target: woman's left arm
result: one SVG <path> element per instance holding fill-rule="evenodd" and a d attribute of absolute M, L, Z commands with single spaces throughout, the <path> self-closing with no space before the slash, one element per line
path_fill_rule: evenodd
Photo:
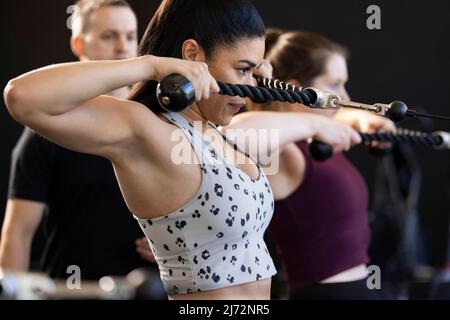
<path fill-rule="evenodd" d="M 363 133 L 374 133 L 381 129 L 388 131 L 395 131 L 396 129 L 395 125 L 390 119 L 375 114 L 368 111 L 361 110 L 347 109 L 340 109 L 333 118 L 339 122 L 350 126 L 357 131 Z"/>

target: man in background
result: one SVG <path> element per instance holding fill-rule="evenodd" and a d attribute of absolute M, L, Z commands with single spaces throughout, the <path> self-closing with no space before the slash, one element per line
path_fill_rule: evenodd
<path fill-rule="evenodd" d="M 45 248 L 41 258 L 41 267 L 49 276 L 60 279 L 69 277 L 75 266 L 79 268 L 82 280 L 96 280 L 105 275 L 125 275 L 136 268 L 153 266 L 153 256 L 138 224 L 132 217 L 125 204 L 116 181 L 111 163 L 107 159 L 75 152 L 60 147 L 38 135 L 26 127 L 13 151 L 8 198 L 0 245 L 0 267 L 6 270 L 17 271 L 28 271 L 30 264 L 30 256 L 33 237 L 44 218 Z M 121 59 L 131 58 L 137 56 L 137 19 L 129 4 L 123 0 L 85 0 L 77 2 L 71 18 L 72 34 L 70 43 L 72 51 L 81 61 Z M 129 91 L 128 86 L 109 93 L 110 95 L 125 99 Z"/>

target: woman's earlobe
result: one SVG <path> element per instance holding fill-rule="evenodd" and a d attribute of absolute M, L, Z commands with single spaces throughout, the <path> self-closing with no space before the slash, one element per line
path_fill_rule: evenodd
<path fill-rule="evenodd" d="M 72 53 L 78 58 L 80 58 L 83 54 L 84 47 L 83 42 L 83 41 L 80 36 L 71 38 L 70 43 Z"/>
<path fill-rule="evenodd" d="M 185 40 L 182 46 L 182 58 L 186 60 L 193 61 L 199 61 L 204 62 L 205 60 L 203 50 L 196 40 L 192 39 L 187 39 L 189 40 Z"/>

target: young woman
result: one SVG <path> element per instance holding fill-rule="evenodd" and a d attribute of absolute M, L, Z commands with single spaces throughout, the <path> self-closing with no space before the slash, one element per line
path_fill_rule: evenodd
<path fill-rule="evenodd" d="M 55 65 L 30 72 L 10 81 L 4 93 L 8 110 L 15 119 L 62 146 L 78 151 L 103 156 L 112 162 L 123 195 L 130 210 L 138 219 L 151 244 L 168 296 L 173 299 L 266 299 L 270 297 L 270 278 L 276 272 L 263 240 L 263 234 L 271 218 L 273 209 L 273 197 L 265 175 L 257 164 L 250 159 L 239 166 L 232 161 L 239 152 L 226 142 L 210 124 L 226 125 L 245 103 L 243 98 L 216 95 L 219 89 L 215 79 L 225 82 L 243 84 L 253 84 L 252 72 L 264 61 L 265 29 L 260 16 L 250 2 L 245 0 L 164 0 L 150 23 L 140 46 L 140 57 L 130 60 L 86 62 Z M 311 137 L 332 144 L 337 152 L 358 141 L 358 135 L 350 128 L 318 116 L 297 114 L 286 116 L 280 114 L 280 119 L 288 119 L 291 130 L 281 133 L 280 142 L 287 140 L 283 133 L 299 140 Z M 180 114 L 164 112 L 154 99 L 156 83 L 172 73 L 182 74 L 192 82 L 196 93 L 196 102 Z M 101 94 L 138 82 L 129 101 L 103 96 Z M 177 162 L 173 153 L 181 145 L 187 145 L 194 154 L 192 161 Z M 222 143 L 217 149 L 207 142 L 214 139 Z M 180 131 L 181 139 L 173 139 Z"/>

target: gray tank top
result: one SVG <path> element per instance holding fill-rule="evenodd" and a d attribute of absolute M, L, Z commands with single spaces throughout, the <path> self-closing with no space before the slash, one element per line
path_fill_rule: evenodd
<path fill-rule="evenodd" d="M 162 217 L 147 220 L 137 219 L 149 242 L 159 267 L 161 278 L 168 294 L 183 294 L 218 289 L 268 278 L 277 273 L 263 238 L 264 233 L 272 217 L 274 204 L 273 196 L 265 174 L 258 164 L 259 176 L 257 180 L 252 179 L 232 163 L 227 163 L 208 141 L 184 117 L 176 113 L 164 113 L 167 119 L 180 128 L 189 141 L 199 161 L 202 172 L 202 180 L 200 188 L 192 199 L 180 208 Z"/>

